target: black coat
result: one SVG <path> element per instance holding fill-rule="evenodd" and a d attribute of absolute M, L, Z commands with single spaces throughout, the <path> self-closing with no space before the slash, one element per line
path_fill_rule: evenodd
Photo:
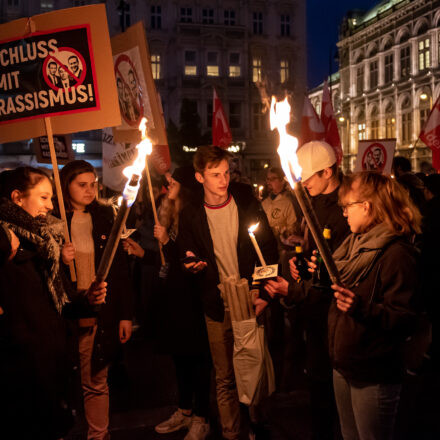
<path fill-rule="evenodd" d="M 401 381 L 404 370 L 403 347 L 405 340 L 412 332 L 417 321 L 417 312 L 419 305 L 418 287 L 419 283 L 417 253 L 414 247 L 402 239 L 398 239 L 387 246 L 382 254 L 376 261 L 369 274 L 352 289 L 357 298 L 357 306 L 349 313 L 341 312 L 333 301 L 330 309 L 328 321 L 329 325 L 329 350 L 333 367 L 349 380 L 371 383 L 397 383 Z"/>
<path fill-rule="evenodd" d="M 193 278 L 198 280 L 205 314 L 215 321 L 224 321 L 224 305 L 218 288 L 219 276 L 213 245 L 203 201 L 198 202 L 187 206 L 181 213 L 178 240 L 181 258 L 185 256 L 187 251 L 191 251 L 208 264 L 206 269 Z M 237 251 L 240 276 L 251 281 L 255 265 L 260 266 L 258 258 L 249 236 L 248 229 L 251 225 L 259 222 L 259 226 L 255 234 L 257 240 L 267 264 L 276 264 L 278 260 L 277 244 L 261 205 L 254 196 L 250 186 L 242 184 L 232 183 L 229 188 L 237 206 L 239 221 Z"/>
<path fill-rule="evenodd" d="M 119 243 L 107 280 L 107 290 L 106 303 L 100 306 L 97 314 L 89 309 L 84 310 L 76 317 L 84 317 L 97 316 L 98 327 L 95 338 L 92 359 L 92 371 L 98 371 L 111 362 L 120 346 L 119 337 L 119 321 L 124 320 L 131 320 L 133 315 L 133 287 L 129 273 L 128 256 Z M 114 219 L 113 209 L 109 206 L 102 205 L 94 201 L 86 210 L 91 213 L 93 228 L 92 233 L 95 251 L 95 268 L 97 269 L 110 234 Z M 73 214 L 69 212 L 67 216 L 69 231 Z"/>

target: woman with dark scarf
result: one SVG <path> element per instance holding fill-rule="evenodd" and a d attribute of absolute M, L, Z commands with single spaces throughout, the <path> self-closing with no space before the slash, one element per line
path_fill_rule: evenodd
<path fill-rule="evenodd" d="M 70 371 L 66 322 L 62 315 L 72 302 L 98 304 L 103 303 L 105 298 L 105 283 L 92 287 L 73 298 L 69 283 L 64 280 L 59 266 L 63 243 L 62 222 L 48 214 L 52 209 L 52 185 L 46 174 L 38 169 L 26 167 L 0 173 L 0 398 L 0 434 L 1 438 L 28 439 L 57 439 L 63 436 L 71 423 L 64 399 Z"/>
<path fill-rule="evenodd" d="M 394 425 L 404 373 L 403 349 L 405 341 L 413 330 L 417 320 L 419 297 L 418 254 L 410 240 L 420 232 L 421 216 L 406 192 L 395 180 L 377 173 L 364 172 L 350 175 L 345 178 L 339 190 L 339 201 L 352 233 L 333 254 L 341 276 L 341 285 L 332 285 L 335 299 L 329 311 L 329 351 L 333 366 L 335 396 L 344 440 L 359 439 L 392 439 Z"/>

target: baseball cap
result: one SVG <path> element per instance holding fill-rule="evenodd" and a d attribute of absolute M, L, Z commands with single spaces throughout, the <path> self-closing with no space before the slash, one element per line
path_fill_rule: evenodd
<path fill-rule="evenodd" d="M 336 161 L 336 157 L 333 148 L 327 143 L 323 141 L 312 141 L 303 145 L 297 152 L 298 161 L 302 169 L 302 181 L 305 181 L 317 172 L 332 166 Z"/>

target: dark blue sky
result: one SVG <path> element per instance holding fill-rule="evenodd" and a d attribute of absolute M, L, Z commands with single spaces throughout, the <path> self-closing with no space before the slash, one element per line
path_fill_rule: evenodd
<path fill-rule="evenodd" d="M 307 31 L 308 53 L 308 84 L 309 88 L 317 86 L 325 79 L 329 72 L 329 59 L 330 47 L 334 56 L 338 39 L 339 27 L 343 18 L 348 10 L 357 9 L 370 9 L 374 6 L 379 3 L 379 0 L 306 0 L 307 8 Z M 333 62 L 332 72 L 337 71 L 337 64 Z"/>

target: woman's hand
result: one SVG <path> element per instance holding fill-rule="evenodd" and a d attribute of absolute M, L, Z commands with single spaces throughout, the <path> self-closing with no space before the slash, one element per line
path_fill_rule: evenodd
<path fill-rule="evenodd" d="M 140 258 L 144 258 L 145 251 L 139 244 L 130 238 L 127 238 L 122 241 L 123 249 L 130 255 L 134 255 Z"/>
<path fill-rule="evenodd" d="M 163 245 L 167 244 L 169 240 L 169 236 L 165 227 L 157 223 L 154 227 L 154 237 Z"/>
<path fill-rule="evenodd" d="M 341 311 L 346 312 L 351 311 L 354 307 L 356 303 L 356 295 L 351 291 L 335 284 L 330 287 L 334 290 L 334 297 L 336 298 L 336 302 L 337 306 Z"/>
<path fill-rule="evenodd" d="M 123 344 L 127 342 L 130 338 L 132 333 L 132 321 L 130 320 L 121 320 L 119 323 L 119 338 L 121 343 Z"/>
<path fill-rule="evenodd" d="M 68 265 L 74 260 L 75 256 L 75 249 L 73 243 L 69 242 L 70 243 L 65 243 L 61 251 L 62 260 L 64 264 Z"/>
<path fill-rule="evenodd" d="M 105 303 L 106 291 L 107 283 L 104 281 L 98 284 L 94 280 L 91 285 L 87 291 L 86 294 L 88 300 L 91 305 L 97 305 Z"/>
<path fill-rule="evenodd" d="M 316 263 L 317 262 L 317 258 L 316 256 L 318 252 L 316 251 L 318 250 L 314 250 L 311 259 L 311 261 L 306 260 L 308 267 L 308 271 L 313 274 L 317 268 L 318 267 Z"/>
<path fill-rule="evenodd" d="M 283 296 L 287 296 L 288 292 L 288 281 L 283 278 L 279 276 L 278 276 L 276 280 L 271 280 L 267 281 L 264 287 L 271 297 L 274 298 L 276 294 L 282 295 Z"/>
<path fill-rule="evenodd" d="M 12 260 L 15 256 L 19 248 L 20 244 L 19 238 L 16 235 L 13 231 L 9 229 L 9 231 L 11 238 L 10 244 L 11 246 L 11 253 L 9 256 L 8 260 Z"/>

